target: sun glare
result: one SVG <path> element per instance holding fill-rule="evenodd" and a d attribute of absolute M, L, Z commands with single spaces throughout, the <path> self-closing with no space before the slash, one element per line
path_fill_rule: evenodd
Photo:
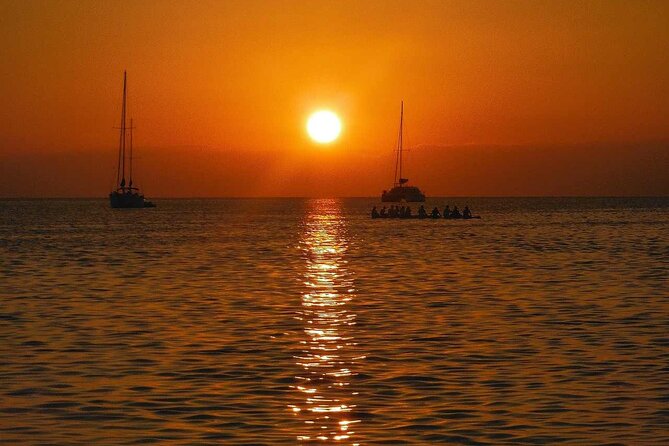
<path fill-rule="evenodd" d="M 314 113 L 308 118 L 307 125 L 307 130 L 309 135 L 315 142 L 323 144 L 329 143 L 335 140 L 339 135 L 341 131 L 341 122 L 338 116 L 333 112 L 326 110 L 322 110 Z"/>

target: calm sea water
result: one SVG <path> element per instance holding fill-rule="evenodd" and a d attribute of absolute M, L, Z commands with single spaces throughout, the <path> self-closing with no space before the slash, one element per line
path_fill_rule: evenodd
<path fill-rule="evenodd" d="M 669 198 L 583 199 L 439 199 L 427 204 L 469 204 L 482 221 L 370 220 L 367 214 L 375 200 L 158 200 L 156 210 L 111 210 L 103 200 L 0 201 L 0 442 L 11 444 L 89 445 L 94 444 L 418 444 L 669 444 Z"/>

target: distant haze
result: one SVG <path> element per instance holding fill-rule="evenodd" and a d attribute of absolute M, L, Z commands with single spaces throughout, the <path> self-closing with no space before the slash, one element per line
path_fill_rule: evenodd
<path fill-rule="evenodd" d="M 669 1 L 577 1 L 571 2 L 407 1 L 79 2 L 31 2 L 0 0 L 0 197 L 104 197 L 114 181 L 123 70 L 128 69 L 130 114 L 136 123 L 136 180 L 150 197 L 221 196 L 374 196 L 392 184 L 400 99 L 405 101 L 407 156 L 406 177 L 432 195 L 669 195 Z M 342 138 L 328 147 L 317 146 L 306 137 L 304 123 L 309 113 L 322 107 L 337 111 L 343 122 Z"/>
<path fill-rule="evenodd" d="M 415 147 L 406 154 L 405 172 L 413 184 L 418 184 L 430 196 L 492 196 L 669 195 L 669 151 L 666 144 L 649 143 L 641 145 L 582 145 L 537 147 L 531 146 L 483 146 Z M 176 148 L 145 148 L 135 165 L 137 182 L 151 197 L 174 197 L 375 196 L 392 184 L 394 168 L 392 153 L 373 155 L 355 153 L 344 156 L 330 152 L 318 152 L 292 158 L 283 152 L 253 152 L 191 147 Z M 102 197 L 113 185 L 115 177 L 115 153 L 97 151 L 15 154 L 0 162 L 0 190 L 4 196 L 29 197 Z"/>

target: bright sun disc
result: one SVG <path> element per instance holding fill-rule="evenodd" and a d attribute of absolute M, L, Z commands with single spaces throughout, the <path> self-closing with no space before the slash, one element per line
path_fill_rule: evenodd
<path fill-rule="evenodd" d="M 341 129 L 341 124 L 340 120 L 336 114 L 330 111 L 324 110 L 313 113 L 307 121 L 307 131 L 311 138 L 316 142 L 325 144 L 334 141 L 339 136 Z"/>

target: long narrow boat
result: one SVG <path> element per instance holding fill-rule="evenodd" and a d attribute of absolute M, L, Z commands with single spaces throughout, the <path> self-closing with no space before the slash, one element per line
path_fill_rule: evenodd
<path fill-rule="evenodd" d="M 404 220 L 408 219 L 431 220 L 464 220 L 481 219 L 482 216 L 476 215 L 469 217 L 433 217 L 429 215 L 422 217 L 418 215 L 413 215 L 406 217 L 407 216 L 402 217 L 398 217 L 382 216 L 381 215 L 377 216 L 372 216 L 371 219 L 383 219 Z"/>
<path fill-rule="evenodd" d="M 116 189 L 109 194 L 110 206 L 113 208 L 141 208 L 156 207 L 151 201 L 147 201 L 138 187 L 133 186 L 132 169 L 133 158 L 132 145 L 132 129 L 133 131 L 132 118 L 130 121 L 130 127 L 126 126 L 127 83 L 127 76 L 124 70 L 123 87 L 123 94 L 121 118 L 119 146 L 117 171 L 116 182 Z M 129 174 L 129 182 L 126 184 L 126 169 Z M 129 142 L 127 139 L 129 131 Z"/>

